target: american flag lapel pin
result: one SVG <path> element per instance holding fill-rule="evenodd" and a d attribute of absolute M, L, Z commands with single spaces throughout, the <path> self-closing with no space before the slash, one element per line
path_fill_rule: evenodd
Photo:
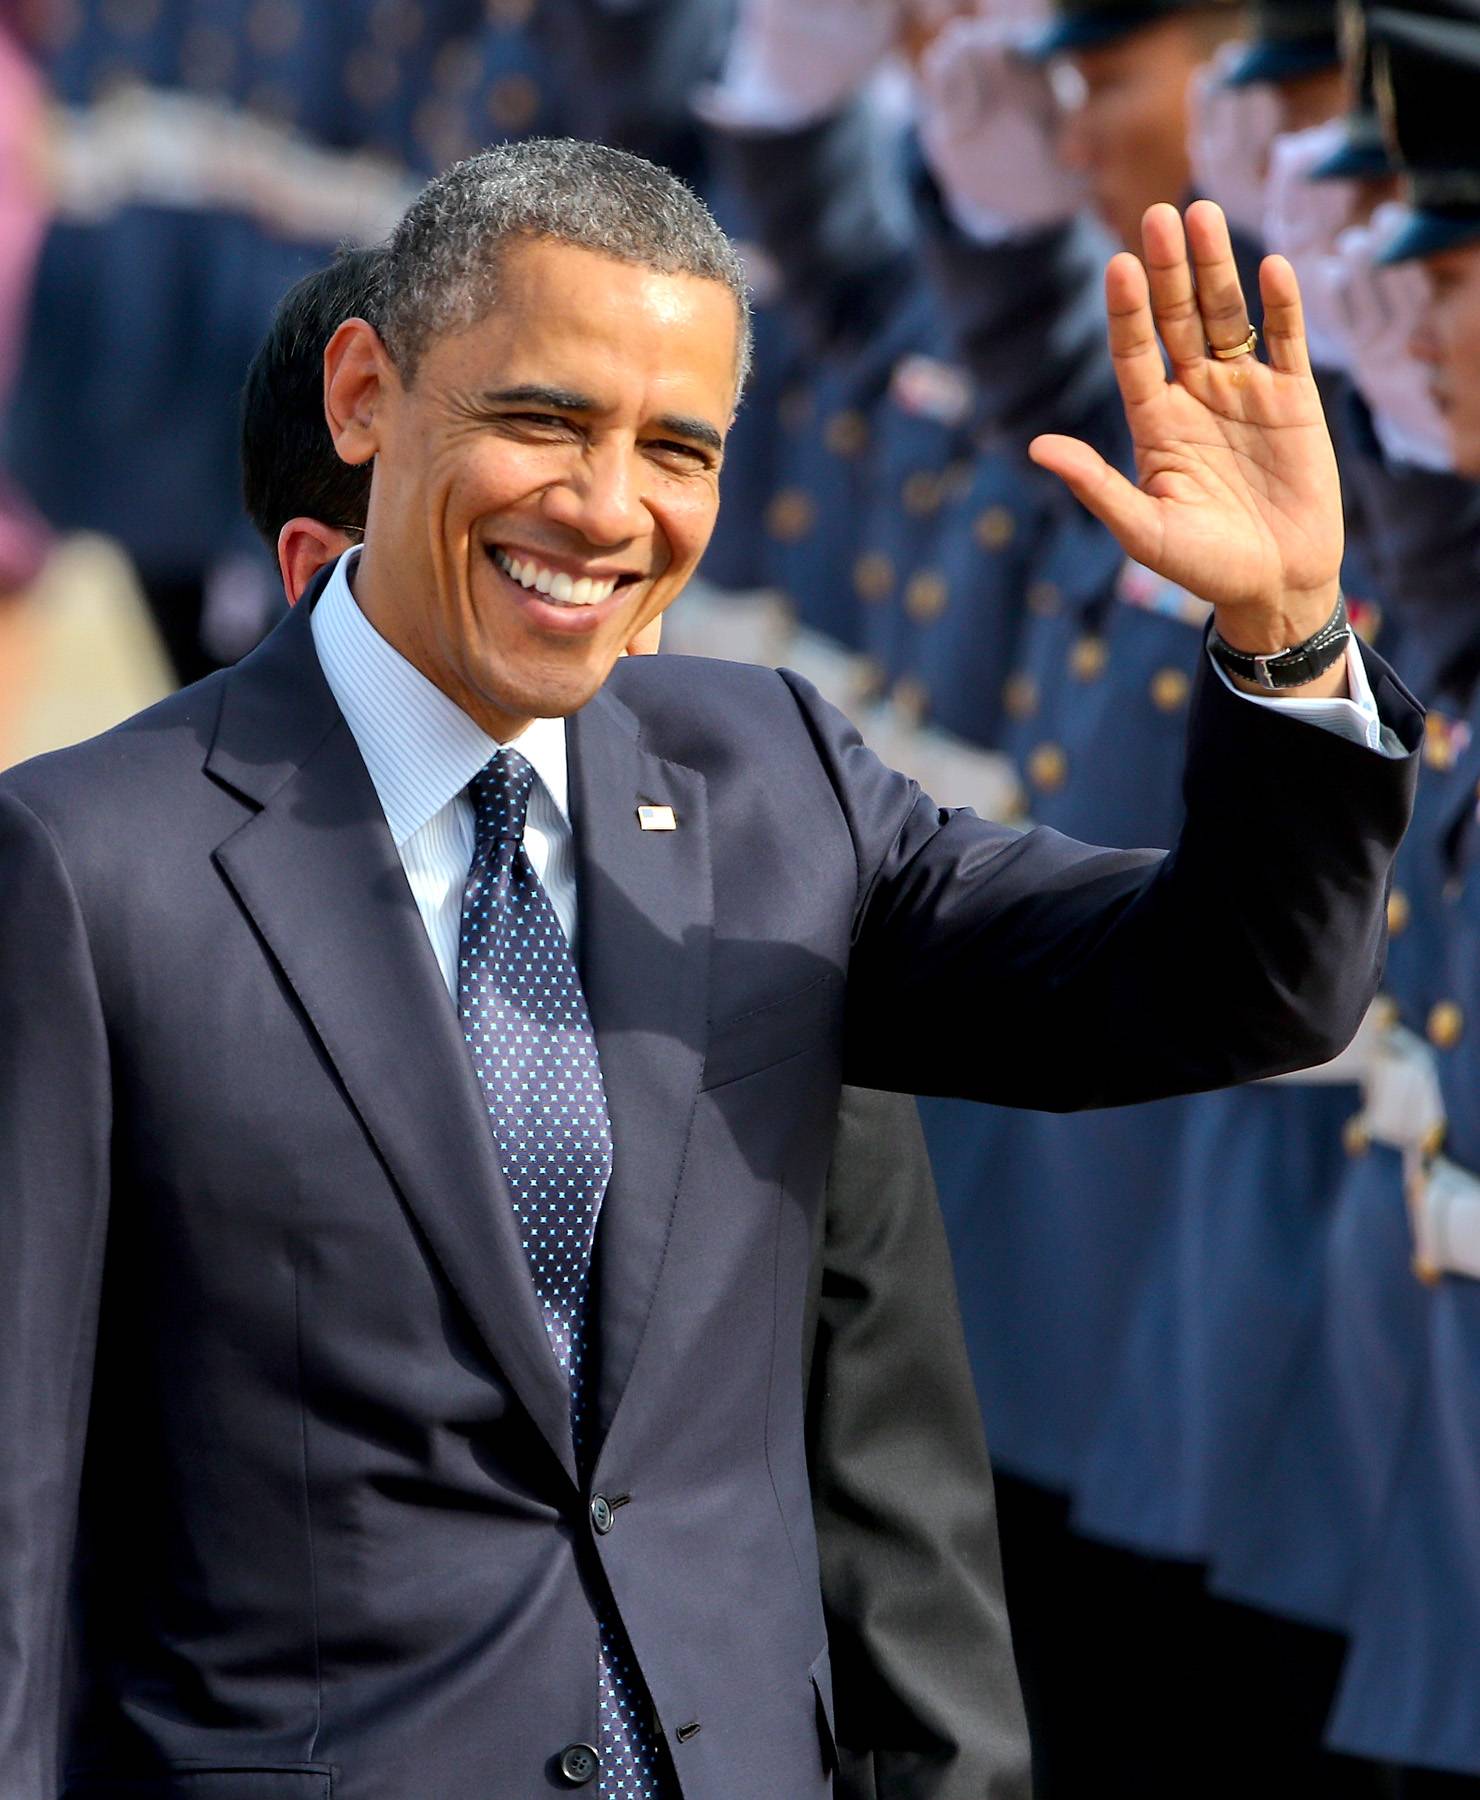
<path fill-rule="evenodd" d="M 677 829 L 677 823 L 674 811 L 670 806 L 664 805 L 643 804 L 637 807 L 637 816 L 640 827 L 644 832 L 669 832 Z"/>

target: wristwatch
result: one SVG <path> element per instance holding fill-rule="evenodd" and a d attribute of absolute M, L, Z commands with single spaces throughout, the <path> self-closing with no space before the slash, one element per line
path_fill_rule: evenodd
<path fill-rule="evenodd" d="M 1260 655 L 1239 651 L 1228 644 L 1214 627 L 1210 633 L 1208 644 L 1211 656 L 1227 671 L 1273 692 L 1305 685 L 1327 670 L 1346 653 L 1351 631 L 1345 599 L 1339 594 L 1333 615 L 1318 632 L 1301 643 L 1270 654 Z"/>

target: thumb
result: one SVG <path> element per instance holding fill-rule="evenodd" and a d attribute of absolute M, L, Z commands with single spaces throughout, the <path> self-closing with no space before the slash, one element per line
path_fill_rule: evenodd
<path fill-rule="evenodd" d="M 1085 442 L 1067 436 L 1045 435 L 1035 438 L 1029 446 L 1029 456 L 1038 465 L 1061 478 L 1080 503 L 1110 529 L 1123 549 L 1135 560 L 1152 566 L 1161 541 L 1160 515 L 1156 504 Z"/>

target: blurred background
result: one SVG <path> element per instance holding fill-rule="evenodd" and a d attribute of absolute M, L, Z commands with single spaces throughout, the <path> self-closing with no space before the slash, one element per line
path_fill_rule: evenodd
<path fill-rule="evenodd" d="M 757 364 L 726 455 L 720 525 L 698 580 L 665 621 L 665 649 L 797 667 L 940 801 L 1112 844 L 1170 846 L 1178 830 L 1184 719 L 1203 661 L 1204 604 L 1147 574 L 1025 456 L 1035 432 L 1073 431 L 1125 468 L 1132 460 L 1105 349 L 1101 271 L 1154 200 L 1218 199 L 1235 225 L 1252 298 L 1263 248 L 1296 262 L 1348 501 L 1350 612 L 1432 708 L 1419 815 L 1392 900 L 1389 988 L 1350 1056 L 1297 1080 L 1077 1119 L 922 1102 L 999 1489 L 1009 1595 L 1042 1795 L 1421 1795 L 1473 1790 L 1480 1771 L 1480 1254 L 1438 1248 L 1422 1207 L 1437 1150 L 1480 1167 L 1472 1046 L 1471 855 L 1480 636 L 1480 453 L 1457 454 L 1454 368 L 1437 383 L 1423 326 L 1433 287 L 1422 261 L 1385 262 L 1425 169 L 1444 175 L 1442 210 L 1480 237 L 1480 16 L 1463 0 L 693 0 L 0 0 L 0 766 L 90 734 L 248 652 L 286 608 L 271 520 L 260 536 L 243 509 L 238 451 L 243 380 L 285 291 L 347 247 L 377 244 L 427 175 L 495 141 L 548 133 L 611 141 L 663 161 L 699 187 L 746 251 L 757 313 Z"/>

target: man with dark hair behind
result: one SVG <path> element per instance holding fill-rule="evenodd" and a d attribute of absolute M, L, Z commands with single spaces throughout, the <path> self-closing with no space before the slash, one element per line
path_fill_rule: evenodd
<path fill-rule="evenodd" d="M 276 557 L 280 529 L 294 515 L 311 517 L 344 540 L 361 537 L 371 485 L 371 466 L 346 464 L 334 454 L 323 412 L 323 347 L 339 322 L 354 315 L 376 320 L 382 250 L 370 247 L 341 249 L 332 262 L 298 281 L 279 304 L 270 330 L 249 366 L 243 389 L 241 416 L 241 456 L 243 500 L 248 515 Z"/>
<path fill-rule="evenodd" d="M 1005 1613 L 991 1476 L 956 1303 L 954 1275 L 914 1101 L 900 1094 L 845 1088 L 824 1205 L 819 1212 L 803 1347 L 808 1385 L 808 1452 L 835 1688 L 839 1800 L 1019 1800 L 1030 1792 L 1027 1738 Z M 245 381 L 241 425 L 242 482 L 245 508 L 278 564 L 290 605 L 323 589 L 314 578 L 363 535 L 370 470 L 339 461 L 323 412 L 323 350 L 344 318 L 378 320 L 380 251 L 350 250 L 296 284 L 283 300 Z M 632 654 L 655 651 L 657 622 L 628 648 Z"/>

